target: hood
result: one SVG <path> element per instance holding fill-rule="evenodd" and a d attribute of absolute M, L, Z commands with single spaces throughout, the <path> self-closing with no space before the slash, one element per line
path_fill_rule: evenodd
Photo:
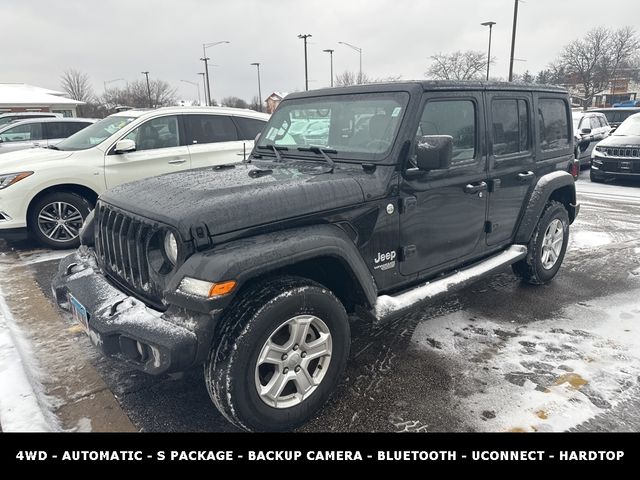
<path fill-rule="evenodd" d="M 289 162 L 285 165 L 273 164 L 238 164 L 233 168 L 219 169 L 212 167 L 173 173 L 118 186 L 104 193 L 100 198 L 112 205 L 177 228 L 184 239 L 191 238 L 191 226 L 206 224 L 211 236 L 254 226 L 342 207 L 363 202 L 364 194 L 357 178 L 371 175 L 364 172 L 359 165 L 337 166 L 333 173 L 325 173 L 327 166 L 321 163 L 310 167 L 308 162 Z M 272 169 L 271 173 L 255 174 L 260 169 Z"/>
<path fill-rule="evenodd" d="M 640 145 L 640 136 L 632 136 L 612 135 L 598 143 L 598 146 L 603 147 L 621 147 L 638 148 Z"/>
<path fill-rule="evenodd" d="M 67 158 L 74 152 L 70 151 L 57 151 L 52 149 L 42 148 L 28 148 L 28 149 L 4 153 L 0 149 L 0 174 L 11 173 L 22 171 L 36 170 L 40 164 L 56 160 L 61 160 Z"/>

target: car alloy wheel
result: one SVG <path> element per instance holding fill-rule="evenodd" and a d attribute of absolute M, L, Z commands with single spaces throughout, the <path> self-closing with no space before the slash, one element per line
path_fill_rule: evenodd
<path fill-rule="evenodd" d="M 560 219 L 555 219 L 550 222 L 545 232 L 543 239 L 541 261 L 543 268 L 547 270 L 552 269 L 558 260 L 559 257 L 562 250 L 564 238 L 564 225 Z"/>
<path fill-rule="evenodd" d="M 38 227 L 44 236 L 55 242 L 66 242 L 77 238 L 83 223 L 83 217 L 80 211 L 74 206 L 66 202 L 57 201 L 45 205 L 38 214 Z"/>
<path fill-rule="evenodd" d="M 271 334 L 261 349 L 255 368 L 255 385 L 261 400 L 269 406 L 281 409 L 296 406 L 313 394 L 325 376 L 331 360 L 332 346 L 332 339 L 329 327 L 319 318 L 312 315 L 298 315 L 286 321 Z"/>

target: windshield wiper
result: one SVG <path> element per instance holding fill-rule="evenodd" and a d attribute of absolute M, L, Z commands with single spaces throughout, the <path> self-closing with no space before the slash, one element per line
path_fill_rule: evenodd
<path fill-rule="evenodd" d="M 282 156 L 280 152 L 281 151 L 287 151 L 288 149 L 287 147 L 274 145 L 275 144 L 269 144 L 265 145 L 259 145 L 255 148 L 267 150 L 272 150 L 274 153 L 278 162 L 282 162 Z"/>
<path fill-rule="evenodd" d="M 310 146 L 308 147 L 300 147 L 296 149 L 299 151 L 307 151 L 322 155 L 322 156 L 330 167 L 330 170 L 326 173 L 333 173 L 335 166 L 334 160 L 329 157 L 328 153 L 332 153 L 336 154 L 338 150 L 332 149 L 327 149 L 317 146 Z"/>

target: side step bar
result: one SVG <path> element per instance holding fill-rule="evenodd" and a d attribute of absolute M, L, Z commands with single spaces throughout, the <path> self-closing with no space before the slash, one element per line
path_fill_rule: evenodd
<path fill-rule="evenodd" d="M 432 299 L 441 294 L 467 285 L 474 282 L 480 278 L 491 274 L 524 258 L 527 254 L 527 247 L 522 245 L 513 245 L 507 249 L 489 258 L 443 278 L 432 281 L 391 296 L 387 295 L 378 296 L 375 308 L 375 316 L 378 321 L 386 321 L 408 311 L 415 305 Z"/>

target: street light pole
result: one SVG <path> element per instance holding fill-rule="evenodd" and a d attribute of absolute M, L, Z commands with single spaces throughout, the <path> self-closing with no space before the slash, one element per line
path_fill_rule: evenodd
<path fill-rule="evenodd" d="M 512 83 L 513 75 L 513 68 L 515 49 L 516 33 L 518 10 L 518 6 L 519 0 L 514 0 L 514 13 L 513 22 L 512 37 L 510 59 L 509 72 L 509 76 L 508 81 Z"/>
<path fill-rule="evenodd" d="M 308 70 L 307 49 L 307 39 L 313 36 L 310 34 L 299 34 L 297 38 L 305 40 L 304 41 L 304 52 L 305 74 L 305 91 L 308 91 Z"/>
<path fill-rule="evenodd" d="M 140 72 L 146 77 L 146 83 L 147 87 L 149 104 L 149 108 L 153 108 L 151 97 L 151 93 L 149 79 L 149 71 L 142 71 L 144 72 Z"/>
<path fill-rule="evenodd" d="M 332 49 L 326 49 L 322 51 L 330 54 L 330 65 L 331 83 L 331 87 L 335 86 L 334 85 L 333 80 L 333 54 L 334 50 Z"/>
<path fill-rule="evenodd" d="M 200 72 L 197 74 L 201 76 L 202 84 L 203 95 L 205 96 L 205 103 L 209 104 L 207 102 L 206 94 L 207 95 L 205 88 L 205 72 Z M 199 105 L 202 106 L 202 103 Z"/>
<path fill-rule="evenodd" d="M 486 79 L 488 82 L 489 78 L 490 67 L 491 57 L 491 47 L 492 31 L 492 27 L 497 23 L 492 21 L 488 21 L 486 22 L 481 23 L 482 26 L 489 26 L 489 42 L 488 47 L 487 68 Z"/>
<path fill-rule="evenodd" d="M 201 105 L 201 102 L 200 91 L 198 83 L 186 80 L 181 80 L 181 81 L 192 85 L 195 86 L 195 87 L 197 91 L 198 101 L 198 105 Z"/>
<path fill-rule="evenodd" d="M 346 46 L 358 52 L 359 54 L 359 78 L 358 83 L 362 83 L 362 78 L 363 80 L 362 73 L 362 48 L 351 44 L 346 42 L 338 42 L 338 43 Z"/>
<path fill-rule="evenodd" d="M 218 42 L 203 43 L 203 58 L 199 59 L 204 62 L 205 66 L 206 92 L 205 90 L 205 100 L 210 107 L 212 103 L 210 84 L 210 80 L 208 68 L 208 61 L 209 59 L 206 55 L 206 49 L 217 45 L 224 44 L 229 44 L 229 41 L 216 41 Z"/>
<path fill-rule="evenodd" d="M 262 111 L 262 98 L 261 89 L 260 68 L 260 64 L 259 62 L 255 62 L 250 64 L 250 65 L 258 67 L 257 68 L 258 89 L 259 107 L 261 113 Z"/>

